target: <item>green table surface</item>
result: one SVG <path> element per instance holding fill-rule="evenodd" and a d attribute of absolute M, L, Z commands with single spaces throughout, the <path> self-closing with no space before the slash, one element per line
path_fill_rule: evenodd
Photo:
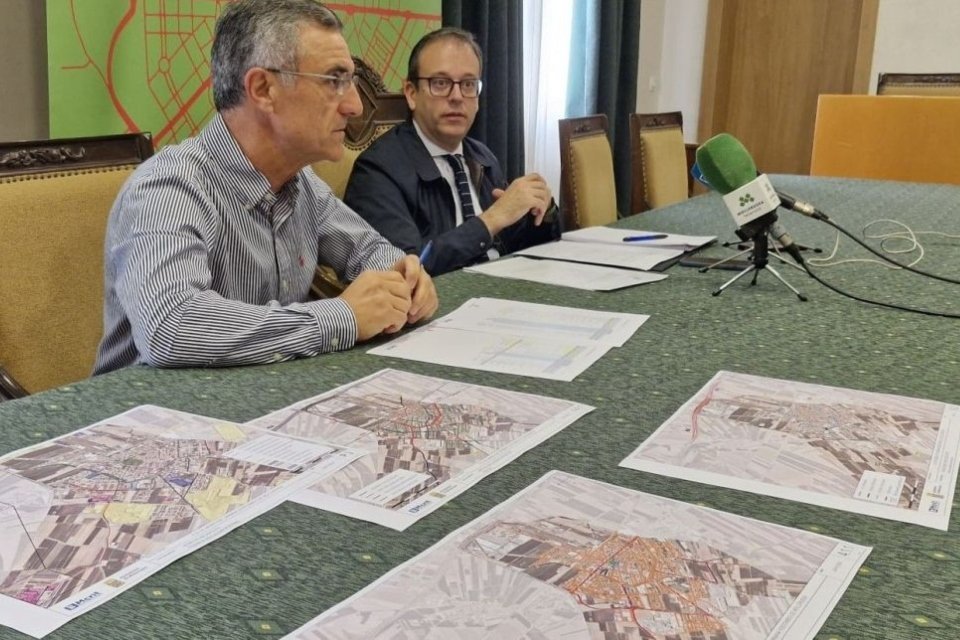
<path fill-rule="evenodd" d="M 787 266 L 777 269 L 811 299 L 802 303 L 768 273 L 754 287 L 744 279 L 716 298 L 710 293 L 734 273 L 673 266 L 663 282 L 612 292 L 589 292 L 459 272 L 437 278 L 442 315 L 475 295 L 652 315 L 623 347 L 614 349 L 571 383 L 452 368 L 367 355 L 364 348 L 276 365 L 204 370 L 163 370 L 135 367 L 0 405 L 0 453 L 28 446 L 146 403 L 242 422 L 387 367 L 458 380 L 544 394 L 592 404 L 596 410 L 403 532 L 292 504 L 284 504 L 154 575 L 118 597 L 59 629 L 50 638 L 265 638 L 287 633 L 554 469 L 875 547 L 817 638 L 931 639 L 960 637 L 960 510 L 955 500 L 949 533 L 620 468 L 616 465 L 720 369 L 960 403 L 960 323 L 954 319 L 930 317 L 878 308 L 843 298 Z M 916 229 L 960 234 L 960 187 L 775 175 L 774 185 L 813 203 L 855 233 L 873 219 L 896 218 Z M 828 281 L 867 297 L 960 313 L 960 287 L 872 264 L 857 263 L 819 270 Z M 620 221 L 618 227 L 734 237 L 732 220 L 717 196 L 709 195 Z M 960 239 L 921 235 L 927 253 L 919 267 L 960 279 Z M 783 211 L 780 219 L 798 241 L 831 250 L 836 233 L 824 224 Z M 866 257 L 866 252 L 843 239 L 842 257 Z M 25 637 L 9 628 L 0 627 L 0 639 Z M 729 251 L 716 245 L 703 252 L 721 257 Z"/>

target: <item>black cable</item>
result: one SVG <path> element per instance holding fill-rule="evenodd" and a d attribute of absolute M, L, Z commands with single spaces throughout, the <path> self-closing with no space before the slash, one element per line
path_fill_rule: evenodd
<path fill-rule="evenodd" d="M 869 299 L 860 297 L 842 290 L 835 286 L 825 281 L 813 272 L 808 265 L 804 261 L 800 261 L 800 264 L 810 277 L 817 281 L 818 283 L 843 296 L 865 303 L 898 310 L 939 317 L 954 318 L 960 319 L 960 314 L 956 314 L 945 312 L 940 312 L 903 306 Z"/>
<path fill-rule="evenodd" d="M 950 278 L 927 272 L 896 261 L 881 252 L 877 251 L 835 222 L 825 216 L 819 219 L 845 235 L 875 255 L 887 262 L 905 270 L 924 276 L 945 282 L 955 284 L 960 284 L 960 280 Z"/>

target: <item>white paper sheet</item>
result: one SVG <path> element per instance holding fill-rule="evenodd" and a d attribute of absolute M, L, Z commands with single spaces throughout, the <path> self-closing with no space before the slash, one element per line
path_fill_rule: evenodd
<path fill-rule="evenodd" d="M 624 467 L 940 529 L 947 531 L 960 459 L 960 407 L 927 400 L 760 377 L 721 371 L 619 465 Z"/>
<path fill-rule="evenodd" d="M 432 325 L 447 328 L 494 333 L 508 336 L 523 337 L 617 347 L 622 346 L 650 316 L 649 315 L 603 311 L 482 297 L 468 300 L 454 311 L 434 321 Z"/>
<path fill-rule="evenodd" d="M 650 270 L 661 263 L 679 256 L 683 253 L 682 249 L 650 247 L 616 246 L 607 244 L 565 241 L 562 240 L 529 247 L 514 254 L 545 258 L 644 270 Z"/>
<path fill-rule="evenodd" d="M 812 640 L 872 549 L 813 533 L 784 527 L 643 493 L 553 470 L 519 493 L 286 636 L 298 640 L 373 640 L 391 638 L 560 638 L 578 640 L 605 637 L 721 637 L 739 640 Z"/>
<path fill-rule="evenodd" d="M 667 278 L 666 274 L 654 273 L 596 265 L 544 259 L 537 259 L 520 256 L 514 256 L 466 267 L 463 271 L 483 274 L 495 277 L 523 280 L 592 291 L 610 291 L 627 287 L 655 282 Z"/>
<path fill-rule="evenodd" d="M 39 638 L 134 586 L 162 568 L 276 506 L 298 489 L 306 488 L 357 459 L 365 452 L 324 446 L 223 421 L 152 406 L 141 406 L 83 429 L 0 458 L 0 585 L 0 623 Z M 240 457 L 256 457 L 266 444 L 280 467 L 230 458 L 230 451 L 245 449 Z M 302 471 L 295 473 L 285 470 L 293 464 Z"/>
<path fill-rule="evenodd" d="M 368 351 L 369 354 L 399 358 L 450 366 L 566 381 L 571 381 L 605 354 L 610 347 L 603 345 L 593 346 L 574 341 L 563 342 L 446 328 L 432 323 Z"/>
<path fill-rule="evenodd" d="M 401 530 L 418 521 L 526 451 L 546 440 L 594 408 L 580 403 L 386 369 L 365 378 L 279 410 L 248 424 L 277 432 L 365 451 L 369 454 L 314 485 L 293 495 L 290 500 Z"/>
<path fill-rule="evenodd" d="M 651 240 L 645 240 L 633 243 L 624 242 L 624 238 L 660 234 L 664 232 L 640 230 L 631 230 L 599 226 L 593 226 L 562 233 L 562 239 L 570 241 L 612 244 L 617 246 L 644 247 L 663 247 L 678 248 L 687 251 L 698 248 L 715 240 L 716 236 L 701 236 L 666 233 L 667 237 Z"/>

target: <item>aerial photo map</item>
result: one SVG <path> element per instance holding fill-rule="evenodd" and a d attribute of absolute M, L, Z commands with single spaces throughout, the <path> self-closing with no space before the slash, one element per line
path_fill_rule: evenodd
<path fill-rule="evenodd" d="M 365 451 L 369 454 L 290 499 L 298 502 L 402 530 L 482 479 L 592 410 L 590 406 L 564 400 L 441 379 L 388 369 L 290 406 L 248 423 L 268 430 Z"/>
<path fill-rule="evenodd" d="M 553 470 L 511 499 L 468 524 L 350 598 L 331 608 L 287 637 L 298 640 L 330 640 L 403 638 L 446 639 L 514 638 L 565 640 L 775 640 L 813 638 L 871 549 L 826 537 L 646 494 Z"/>
<path fill-rule="evenodd" d="M 946 530 L 960 461 L 960 407 L 933 401 L 721 371 L 622 462 L 620 466 Z"/>
<path fill-rule="evenodd" d="M 282 502 L 293 491 L 354 460 L 358 454 L 226 422 L 152 406 L 141 406 L 99 423 L 0 458 L 0 623 L 39 637 L 123 591 L 159 569 Z"/>

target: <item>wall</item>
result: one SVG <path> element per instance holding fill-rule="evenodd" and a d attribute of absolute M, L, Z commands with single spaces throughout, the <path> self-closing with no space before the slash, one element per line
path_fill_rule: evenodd
<path fill-rule="evenodd" d="M 700 103 L 700 93 L 707 14 L 707 0 L 643 0 L 641 8 L 640 58 L 638 74 L 637 112 L 683 111 L 684 135 L 687 142 L 696 142 Z"/>
<path fill-rule="evenodd" d="M 4 16 L 0 24 L 0 87 L 0 141 L 6 141 L 45 138 L 48 132 L 47 74 L 45 15 L 45 3 L 37 0 L 0 0 L 0 15 Z"/>
<path fill-rule="evenodd" d="M 960 36 L 957 29 L 960 24 L 960 3 L 955 0 L 880 0 L 869 93 L 874 94 L 879 73 L 902 72 L 929 73 L 960 72 Z"/>

